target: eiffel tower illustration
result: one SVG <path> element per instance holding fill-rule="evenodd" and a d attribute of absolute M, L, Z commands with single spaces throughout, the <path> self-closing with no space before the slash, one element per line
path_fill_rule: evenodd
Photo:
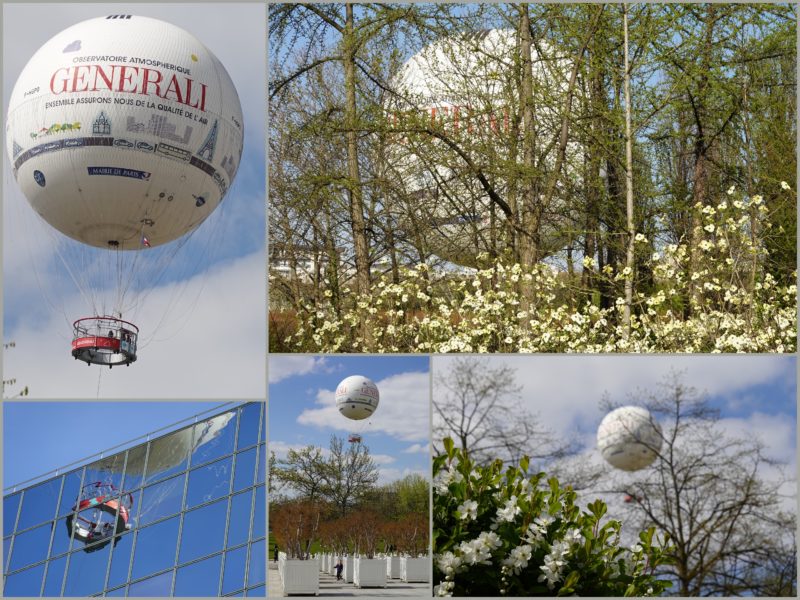
<path fill-rule="evenodd" d="M 209 161 L 213 160 L 213 156 L 217 139 L 218 120 L 215 120 L 211 130 L 197 154 L 199 156 L 204 159 Z"/>

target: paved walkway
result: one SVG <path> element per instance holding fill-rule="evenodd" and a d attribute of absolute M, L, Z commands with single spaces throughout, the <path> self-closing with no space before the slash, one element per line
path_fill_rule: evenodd
<path fill-rule="evenodd" d="M 320 573 L 320 583 L 319 596 L 350 596 L 373 597 L 390 597 L 405 596 L 430 598 L 432 594 L 430 583 L 406 583 L 396 579 L 387 580 L 387 588 L 368 588 L 360 589 L 342 581 L 337 581 L 335 577 L 324 573 Z M 276 563 L 270 560 L 268 572 L 268 596 L 272 598 L 284 596 Z"/>

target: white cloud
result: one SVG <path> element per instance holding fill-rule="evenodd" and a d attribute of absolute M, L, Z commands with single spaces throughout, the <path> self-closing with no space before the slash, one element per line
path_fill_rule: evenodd
<path fill-rule="evenodd" d="M 396 458 L 385 454 L 374 454 L 370 456 L 376 465 L 386 465 L 391 464 L 396 462 Z"/>
<path fill-rule="evenodd" d="M 385 485 L 404 478 L 410 475 L 417 475 L 430 480 L 430 473 L 424 469 L 410 468 L 399 469 L 395 468 L 379 468 L 379 472 L 378 485 Z"/>
<path fill-rule="evenodd" d="M 430 451 L 430 444 L 413 444 L 412 445 L 404 449 L 403 453 L 413 454 L 418 453 L 422 454 L 429 455 Z"/>
<path fill-rule="evenodd" d="M 275 383 L 291 377 L 307 374 L 318 370 L 326 366 L 326 361 L 325 357 L 304 356 L 293 356 L 283 355 L 281 356 L 272 356 L 269 360 L 269 383 Z"/>
<path fill-rule="evenodd" d="M 335 406 L 335 390 L 318 390 L 316 403 L 320 408 L 306 409 L 298 417 L 297 422 L 304 425 L 335 429 L 341 431 L 368 431 L 372 433 L 382 432 L 397 439 L 410 442 L 429 439 L 429 373 L 411 372 L 391 376 L 376 382 L 380 392 L 380 404 L 371 418 L 365 423 L 348 420 L 341 416 Z"/>

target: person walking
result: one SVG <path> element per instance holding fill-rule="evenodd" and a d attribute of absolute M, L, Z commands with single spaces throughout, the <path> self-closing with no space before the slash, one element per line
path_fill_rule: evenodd
<path fill-rule="evenodd" d="M 336 573 L 336 577 L 337 581 L 341 580 L 343 576 L 341 576 L 343 568 L 343 564 L 341 558 L 340 558 L 337 563 L 335 567 Z"/>

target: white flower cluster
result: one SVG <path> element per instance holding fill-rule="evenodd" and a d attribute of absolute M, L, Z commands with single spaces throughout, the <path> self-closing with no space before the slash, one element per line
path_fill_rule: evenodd
<path fill-rule="evenodd" d="M 529 266 L 496 264 L 471 274 L 433 273 L 425 263 L 405 271 L 400 283 L 378 280 L 371 295 L 356 297 L 346 288 L 341 288 L 337 308 L 329 299 L 307 304 L 298 316 L 300 325 L 287 342 L 304 351 L 435 352 L 559 352 L 795 352 L 797 334 L 797 289 L 792 283 L 780 284 L 768 270 L 768 249 L 756 232 L 766 232 L 773 224 L 766 218 L 768 202 L 762 196 L 743 197 L 732 186 L 726 198 L 715 205 L 695 206 L 702 219 L 685 242 L 659 245 L 641 232 L 635 235 L 641 258 L 636 263 L 651 272 L 654 281 L 647 293 L 639 291 L 639 270 L 621 264 L 598 266 L 594 257 L 583 257 L 583 266 L 615 293 L 611 306 L 602 308 L 575 291 L 570 279 L 543 264 Z M 634 282 L 633 313 L 629 330 L 622 324 L 625 307 L 624 282 Z M 362 338 L 360 324 L 367 322 L 372 328 L 371 340 Z M 520 296 L 521 287 L 532 293 Z M 792 189 L 782 181 L 781 189 Z"/>

